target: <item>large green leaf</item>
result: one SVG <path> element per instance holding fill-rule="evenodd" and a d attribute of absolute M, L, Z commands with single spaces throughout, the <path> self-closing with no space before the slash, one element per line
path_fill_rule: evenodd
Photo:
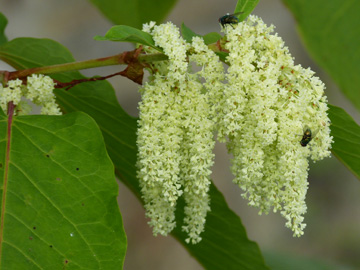
<path fill-rule="evenodd" d="M 136 120 L 125 113 L 117 102 L 113 89 L 108 82 L 100 81 L 78 85 L 67 91 L 60 89 L 56 91 L 58 100 L 62 108 L 67 112 L 80 110 L 90 115 L 98 124 L 102 132 L 110 156 L 116 168 L 116 173 L 123 182 L 140 198 L 140 192 L 138 182 L 136 178 L 136 170 L 135 166 L 137 149 L 136 144 L 136 131 L 137 125 Z M 212 211 L 207 218 L 206 231 L 202 236 L 204 241 L 197 245 L 188 245 L 184 243 L 185 236 L 179 230 L 173 231 L 174 235 L 198 261 L 208 269 L 239 269 L 239 265 L 246 269 L 267 269 L 257 244 L 248 240 L 245 230 L 241 223 L 240 218 L 229 209 L 223 197 L 213 185 L 211 189 L 211 203 Z M 59 61 L 54 61 L 53 64 L 59 64 L 64 59 L 73 60 L 69 53 L 59 45 L 49 45 L 49 50 L 42 50 L 43 54 L 34 56 L 21 49 L 21 45 L 28 46 L 33 43 L 38 44 L 42 40 L 32 39 L 16 39 L 16 47 L 21 56 L 15 56 L 16 52 L 12 51 L 8 54 L 0 49 L 0 55 L 6 55 L 17 60 L 17 67 L 24 67 L 29 63 L 48 63 L 48 59 L 54 59 L 53 55 L 59 55 Z M 65 74 L 59 74 L 54 77 L 62 81 L 67 81 L 71 79 L 80 79 L 84 77 L 77 72 L 69 72 Z M 182 208 L 177 213 L 178 229 L 182 220 Z M 44 47 L 49 42 L 44 39 Z M 7 62 L 13 62 L 10 58 Z M 52 48 L 57 48 L 53 52 Z M 222 268 L 223 264 L 227 268 Z"/>
<path fill-rule="evenodd" d="M 119 24 L 132 26 L 140 29 L 142 26 L 142 24 L 151 21 L 155 21 L 158 23 L 162 22 L 162 21 L 175 4 L 176 0 L 130 0 L 90 0 L 94 5 L 98 7 L 101 12 L 111 21 L 115 24 Z"/>
<path fill-rule="evenodd" d="M 4 32 L 7 24 L 7 20 L 5 16 L 1 13 L 0 14 L 0 45 L 7 42 L 7 39 Z"/>
<path fill-rule="evenodd" d="M 360 126 L 342 109 L 338 107 L 334 106 L 330 106 L 329 115 L 331 122 L 331 134 L 334 138 L 334 143 L 332 147 L 332 152 L 339 160 L 343 162 L 346 167 L 360 180 Z"/>
<path fill-rule="evenodd" d="M 17 116 L 11 122 L 2 112 L 0 116 L 0 176 L 1 188 L 0 263 L 0 269 L 122 269 L 126 248 L 126 238 L 116 198 L 118 193 L 118 189 L 113 170 L 113 166 L 106 152 L 101 132 L 93 119 L 80 111 L 62 116 Z"/>
<path fill-rule="evenodd" d="M 360 40 L 360 22 L 359 18 L 360 10 L 360 1 L 352 0 L 347 1 L 339 0 L 315 0 L 311 1 L 295 0 L 283 0 L 293 13 L 298 24 L 298 29 L 308 50 L 320 66 L 325 69 L 355 106 L 360 109 L 360 52 L 359 48 Z"/>

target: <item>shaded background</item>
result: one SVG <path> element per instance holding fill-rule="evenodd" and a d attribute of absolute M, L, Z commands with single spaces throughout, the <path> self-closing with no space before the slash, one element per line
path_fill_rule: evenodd
<path fill-rule="evenodd" d="M 284 228 L 285 220 L 278 214 L 258 216 L 257 209 L 250 208 L 240 195 L 240 189 L 233 184 L 229 166 L 229 158 L 224 145 L 217 143 L 215 164 L 212 177 L 216 185 L 223 193 L 229 205 L 241 218 L 247 230 L 249 238 L 257 242 L 263 251 L 270 251 L 310 258 L 319 258 L 325 261 L 356 265 L 360 270 L 360 259 L 358 255 L 360 248 L 360 183 L 335 157 L 311 165 L 309 180 L 310 184 L 307 198 L 308 212 L 304 218 L 307 225 L 304 236 L 293 239 L 291 230 Z M 94 35 L 104 35 L 112 25 L 99 11 L 86 0 L 73 1 L 69 0 L 58 1 L 54 0 L 0 0 L 0 11 L 10 20 L 5 33 L 10 40 L 17 37 L 28 37 L 49 38 L 59 42 L 68 48 L 77 60 L 83 60 L 108 56 L 132 49 L 130 44 L 93 40 Z M 187 252 L 180 244 L 171 237 L 153 237 L 151 230 L 146 223 L 142 206 L 126 187 L 120 183 L 120 189 L 118 199 L 128 239 L 128 251 L 125 262 L 125 269 L 171 269 L 176 270 L 181 269 L 194 270 L 202 268 Z M 262 0 L 253 13 L 262 17 L 267 24 L 273 24 L 295 58 L 295 62 L 306 67 L 310 66 L 327 85 L 326 92 L 330 103 L 344 108 L 359 124 L 360 115 L 329 78 L 309 57 L 297 35 L 294 19 L 280 0 Z M 180 0 L 167 18 L 178 26 L 183 22 L 194 31 L 200 34 L 221 30 L 217 18 L 235 9 L 236 1 L 225 0 L 221 1 L 209 0 Z M 139 100 L 138 85 L 122 77 L 110 78 L 120 103 L 130 115 L 137 116 L 137 104 Z M 88 70 L 82 73 L 88 76 L 106 75 L 120 71 L 123 67 L 115 66 Z M 5 64 L 0 63 L 0 69 L 13 70 Z"/>

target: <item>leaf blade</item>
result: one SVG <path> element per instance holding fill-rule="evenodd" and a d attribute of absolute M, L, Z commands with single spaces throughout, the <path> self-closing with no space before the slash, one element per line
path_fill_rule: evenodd
<path fill-rule="evenodd" d="M 360 57 L 360 52 L 357 47 L 360 41 L 360 24 L 358 19 L 358 15 L 360 11 L 360 1 L 344 1 L 338 0 L 330 1 L 320 0 L 312 1 L 290 0 L 283 0 L 294 16 L 297 22 L 297 27 L 299 32 L 306 47 L 315 61 L 328 73 L 337 84 L 343 92 L 353 103 L 360 110 L 360 93 L 358 90 L 360 87 L 360 78 L 358 75 L 360 71 L 359 61 Z"/>
<path fill-rule="evenodd" d="M 214 43 L 221 39 L 222 37 L 220 34 L 215 32 L 211 32 L 203 36 L 197 34 L 189 28 L 183 23 L 182 22 L 181 28 L 181 32 L 183 37 L 186 42 L 191 43 L 194 36 L 202 37 L 204 39 L 204 43 L 207 45 Z"/>
<path fill-rule="evenodd" d="M 128 42 L 137 43 L 152 47 L 159 51 L 163 51 L 160 48 L 156 47 L 151 35 L 138 29 L 129 26 L 123 25 L 117 25 L 119 26 L 114 26 L 110 28 L 110 30 L 106 33 L 104 37 L 100 36 L 95 36 L 94 39 L 97 40 L 107 40 L 111 41 Z"/>
<path fill-rule="evenodd" d="M 114 177 L 113 166 L 106 153 L 101 134 L 93 120 L 82 112 L 60 116 L 21 116 L 13 119 L 10 138 L 1 138 L 0 141 L 11 141 L 9 154 L 8 179 L 1 178 L 2 182 L 8 180 L 7 189 L 2 191 L 7 203 L 2 205 L 1 217 L 4 222 L 2 240 L 1 269 L 29 269 L 33 267 L 43 269 L 60 269 L 64 267 L 74 267 L 80 269 L 122 269 L 126 248 L 126 239 L 116 199 L 118 188 Z M 6 128 L 8 120 L 3 114 L 0 121 L 1 129 Z M 0 152 L 4 153 L 4 144 Z"/>
<path fill-rule="evenodd" d="M 353 120 L 351 116 L 346 113 L 344 109 L 334 106 L 330 105 L 329 116 L 331 120 L 331 134 L 334 138 L 334 142 L 332 148 L 332 153 L 354 174 L 360 181 L 360 126 Z"/>
<path fill-rule="evenodd" d="M 192 42 L 192 38 L 196 36 L 202 37 L 200 36 L 202 35 L 197 34 L 189 28 L 183 23 L 182 22 L 181 28 L 181 32 L 182 36 L 186 42 L 190 43 Z"/>
<path fill-rule="evenodd" d="M 238 0 L 237 4 L 235 8 L 234 13 L 243 12 L 242 14 L 238 16 L 240 22 L 244 20 L 245 20 L 246 17 L 251 14 L 251 13 L 256 6 L 258 4 L 259 0 Z"/>

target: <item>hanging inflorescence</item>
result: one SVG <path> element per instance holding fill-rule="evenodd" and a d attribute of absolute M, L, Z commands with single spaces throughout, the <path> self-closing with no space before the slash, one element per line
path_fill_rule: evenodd
<path fill-rule="evenodd" d="M 210 209 L 209 191 L 211 168 L 214 158 L 213 150 L 215 134 L 220 142 L 226 142 L 228 150 L 233 156 L 231 169 L 235 177 L 234 181 L 243 191 L 242 196 L 248 200 L 249 204 L 260 209 L 260 213 L 268 213 L 270 209 L 280 212 L 287 220 L 286 226 L 292 229 L 295 237 L 302 235 L 305 225 L 302 220 L 306 210 L 305 198 L 308 185 L 308 157 L 315 161 L 329 156 L 332 141 L 327 113 L 327 100 L 324 94 L 324 84 L 309 70 L 295 64 L 282 39 L 273 33 L 273 26 L 267 27 L 261 19 L 251 15 L 246 21 L 225 28 L 224 46 L 229 53 L 226 60 L 230 67 L 225 71 L 219 57 L 205 45 L 202 37 L 194 37 L 189 44 L 180 36 L 179 29 L 171 23 L 156 26 L 154 22 L 144 25 L 144 30 L 152 35 L 156 46 L 160 47 L 168 57 L 167 61 L 152 64 L 150 79 L 141 89 L 142 99 L 139 105 L 140 113 L 138 136 L 138 173 L 147 216 L 155 234 L 167 235 L 175 226 L 175 210 L 177 201 L 182 195 L 186 204 L 183 230 L 188 234 L 187 242 L 196 243 L 200 241 L 207 213 Z M 199 66 L 201 71 L 192 71 L 192 64 Z M 154 49 L 147 47 L 145 52 L 152 53 Z"/>

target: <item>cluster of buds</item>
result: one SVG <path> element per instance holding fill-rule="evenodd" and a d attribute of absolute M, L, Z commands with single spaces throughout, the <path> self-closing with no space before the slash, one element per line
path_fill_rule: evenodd
<path fill-rule="evenodd" d="M 273 33 L 273 26 L 268 27 L 257 16 L 249 16 L 245 22 L 224 26 L 225 35 L 222 40 L 225 50 L 229 52 L 226 61 L 229 65 L 226 71 L 218 56 L 205 45 L 202 37 L 194 37 L 190 44 L 180 36 L 179 29 L 171 23 L 157 25 L 153 23 L 145 24 L 143 30 L 151 34 L 157 46 L 161 48 L 168 57 L 167 61 L 152 64 L 149 80 L 141 89 L 142 99 L 139 105 L 140 114 L 137 143 L 138 147 L 138 173 L 147 216 L 155 234 L 167 235 L 176 225 L 174 212 L 178 198 L 182 195 L 186 204 L 183 230 L 189 235 L 186 241 L 195 244 L 202 240 L 200 235 L 204 228 L 207 213 L 210 209 L 209 190 L 211 170 L 214 160 L 213 149 L 216 135 L 219 142 L 226 142 L 228 150 L 232 155 L 232 171 L 235 177 L 234 181 L 243 191 L 242 196 L 249 200 L 249 204 L 260 209 L 260 213 L 268 213 L 270 209 L 280 212 L 287 220 L 286 226 L 293 230 L 295 236 L 302 236 L 305 225 L 302 220 L 306 210 L 305 198 L 308 185 L 308 159 L 318 160 L 329 156 L 332 141 L 327 113 L 327 101 L 324 95 L 324 84 L 309 70 L 295 64 L 282 39 Z M 146 47 L 146 52 L 153 53 L 154 49 Z M 200 66 L 199 71 L 192 70 L 194 65 Z"/>
<path fill-rule="evenodd" d="M 53 92 L 55 85 L 54 81 L 48 76 L 45 76 L 41 74 L 33 74 L 27 78 L 27 84 L 23 85 L 21 79 L 12 80 L 8 81 L 6 87 L 3 87 L 0 83 L 0 106 L 5 113 L 9 102 L 13 102 L 16 107 L 15 113 L 18 115 L 26 115 L 30 113 L 32 108 L 28 103 L 26 99 L 30 101 L 34 104 L 42 107 L 41 110 L 41 114 L 46 115 L 60 115 L 61 111 L 55 101 L 55 96 Z"/>

